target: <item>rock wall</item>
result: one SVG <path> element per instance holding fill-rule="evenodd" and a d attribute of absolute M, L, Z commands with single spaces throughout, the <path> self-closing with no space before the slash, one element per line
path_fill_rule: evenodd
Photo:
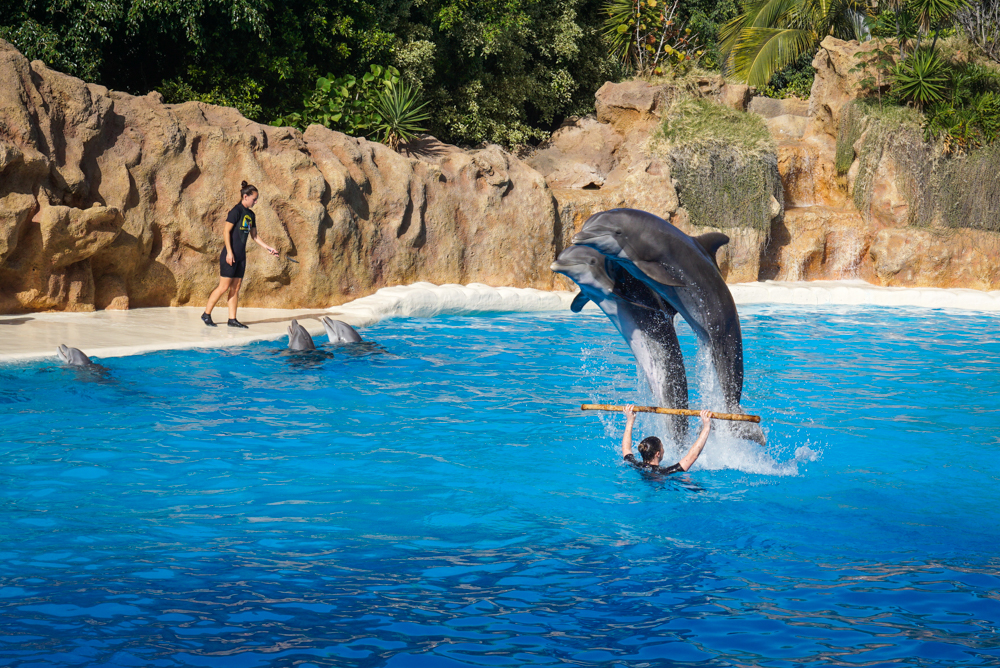
<path fill-rule="evenodd" d="M 283 254 L 275 259 L 251 244 L 250 267 L 241 297 L 244 305 L 276 307 L 326 307 L 363 296 L 385 286 L 421 281 L 570 289 L 568 280 L 549 271 L 548 265 L 592 213 L 624 205 L 660 214 L 691 235 L 719 229 L 733 239 L 720 253 L 720 265 L 728 282 L 860 278 L 883 285 L 1000 289 L 1000 235 L 986 231 L 912 227 L 900 178 L 902 170 L 887 152 L 876 168 L 870 207 L 859 213 L 850 196 L 857 164 L 843 177 L 835 169 L 837 127 L 844 105 L 856 95 L 859 74 L 850 72 L 859 45 L 827 37 L 813 62 L 817 73 L 809 102 L 754 97 L 752 89 L 709 76 L 689 84 L 695 93 L 738 110 L 762 115 L 774 138 L 780 187 L 761 212 L 771 228 L 694 226 L 684 205 L 684 185 L 671 174 L 671 161 L 650 150 L 649 140 L 676 94 L 675 87 L 637 81 L 606 85 L 598 91 L 595 116 L 570 120 L 524 163 L 496 146 L 470 152 L 426 138 L 397 154 L 382 145 L 312 126 L 305 132 L 253 124 L 234 110 L 197 103 L 166 105 L 157 93 L 135 97 L 83 82 L 26 59 L 0 40 L 0 313 L 202 304 L 217 282 L 224 216 L 237 201 L 240 180 L 256 184 L 262 194 L 255 209 L 260 235 Z"/>
<path fill-rule="evenodd" d="M 483 283 L 550 289 L 556 284 L 548 266 L 563 237 L 552 194 L 539 174 L 496 146 L 468 152 L 427 139 L 402 156 L 382 145 L 312 126 L 306 132 L 251 123 L 234 110 L 197 103 L 165 105 L 157 92 L 138 98 L 81 81 L 27 60 L 9 44 L 0 40 L 0 313 L 202 304 L 217 283 L 224 218 L 238 200 L 241 179 L 257 185 L 261 196 L 255 208 L 260 236 L 281 251 L 281 257 L 270 256 L 251 243 L 241 304 L 271 307 L 323 307 L 354 299 L 386 286 L 423 280 L 439 283 Z"/>
<path fill-rule="evenodd" d="M 669 164 L 648 151 L 649 138 L 675 94 L 673 87 L 637 81 L 606 85 L 597 94 L 597 117 L 573 119 L 552 135 L 549 145 L 526 161 L 544 174 L 557 199 L 565 241 L 591 213 L 616 206 L 631 206 L 662 215 L 691 235 L 717 229 L 733 239 L 720 253 L 720 264 L 728 282 L 767 280 L 861 279 L 883 286 L 965 287 L 991 291 L 1000 288 L 1000 235 L 986 231 L 949 227 L 938 223 L 928 227 L 913 227 L 904 179 L 913 170 L 899 164 L 887 150 L 874 168 L 871 202 L 862 212 L 855 208 L 853 190 L 858 158 L 847 175 L 839 176 L 835 164 L 838 128 L 846 104 L 857 97 L 862 73 L 853 71 L 857 53 L 870 47 L 826 37 L 812 64 L 817 71 L 809 100 L 775 100 L 753 96 L 752 89 L 710 78 L 697 82 L 698 93 L 737 110 L 761 114 L 774 139 L 782 192 L 774 199 L 770 230 L 765 235 L 749 227 L 693 227 L 684 205 L 684 185 L 671 175 Z"/>
<path fill-rule="evenodd" d="M 761 254 L 768 233 L 749 226 L 700 226 L 692 224 L 688 211 L 682 204 L 684 184 L 673 177 L 670 158 L 651 150 L 649 141 L 677 93 L 676 86 L 651 84 L 643 81 L 631 81 L 623 83 L 607 83 L 596 93 L 596 115 L 570 119 L 552 135 L 548 143 L 525 161 L 544 175 L 556 198 L 563 236 L 563 244 L 567 244 L 589 216 L 603 210 L 619 207 L 637 208 L 659 215 L 689 234 L 696 235 L 711 231 L 722 231 L 731 237 L 731 242 L 717 254 L 721 269 L 728 282 L 755 281 L 759 273 Z M 720 75 L 694 80 L 691 92 L 744 111 L 750 100 L 749 87 L 726 84 Z M 766 206 L 766 219 L 780 217 L 780 189 Z M 573 286 L 564 278 L 567 289 Z"/>

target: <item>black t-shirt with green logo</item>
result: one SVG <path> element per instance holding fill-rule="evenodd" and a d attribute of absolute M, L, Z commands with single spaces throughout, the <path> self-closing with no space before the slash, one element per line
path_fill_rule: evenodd
<path fill-rule="evenodd" d="M 231 245 L 233 252 L 235 261 L 240 262 L 246 260 L 246 244 L 252 228 L 255 228 L 255 216 L 252 210 L 245 207 L 241 203 L 234 206 L 229 213 L 226 220 L 233 225 L 231 233 Z M 223 249 L 223 255 L 225 255 L 225 249 Z"/>

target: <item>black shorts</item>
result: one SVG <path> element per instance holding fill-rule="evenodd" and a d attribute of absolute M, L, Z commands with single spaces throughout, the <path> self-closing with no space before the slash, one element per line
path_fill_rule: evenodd
<path fill-rule="evenodd" d="M 220 259 L 220 273 L 221 277 L 236 278 L 244 279 L 246 268 L 246 259 L 236 259 L 231 266 L 226 260 L 226 255 L 224 252 Z"/>

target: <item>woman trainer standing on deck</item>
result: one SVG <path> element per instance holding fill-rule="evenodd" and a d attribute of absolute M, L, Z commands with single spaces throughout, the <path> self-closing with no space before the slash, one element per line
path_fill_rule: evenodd
<path fill-rule="evenodd" d="M 220 284 L 210 295 L 202 320 L 208 326 L 216 326 L 211 317 L 211 313 L 219 298 L 228 290 L 229 327 L 248 328 L 237 320 L 238 293 L 246 270 L 246 244 L 248 236 L 272 255 L 277 255 L 278 251 L 258 239 L 254 213 L 251 209 L 255 204 L 259 195 L 256 187 L 243 181 L 241 185 L 241 201 L 228 213 L 223 236 L 225 246 L 220 255 Z"/>

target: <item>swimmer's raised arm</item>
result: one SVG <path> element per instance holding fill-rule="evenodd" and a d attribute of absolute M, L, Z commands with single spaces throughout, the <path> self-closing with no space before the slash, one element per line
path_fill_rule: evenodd
<path fill-rule="evenodd" d="M 632 445 L 632 431 L 635 418 L 634 406 L 631 404 L 627 404 L 624 408 L 624 412 L 627 418 L 622 444 L 622 452 L 623 458 L 633 454 Z"/>
<path fill-rule="evenodd" d="M 679 463 L 679 465 L 683 471 L 688 471 L 700 455 L 708 439 L 711 429 L 711 412 L 707 410 L 699 411 L 702 422 L 702 429 L 696 441 Z"/>

